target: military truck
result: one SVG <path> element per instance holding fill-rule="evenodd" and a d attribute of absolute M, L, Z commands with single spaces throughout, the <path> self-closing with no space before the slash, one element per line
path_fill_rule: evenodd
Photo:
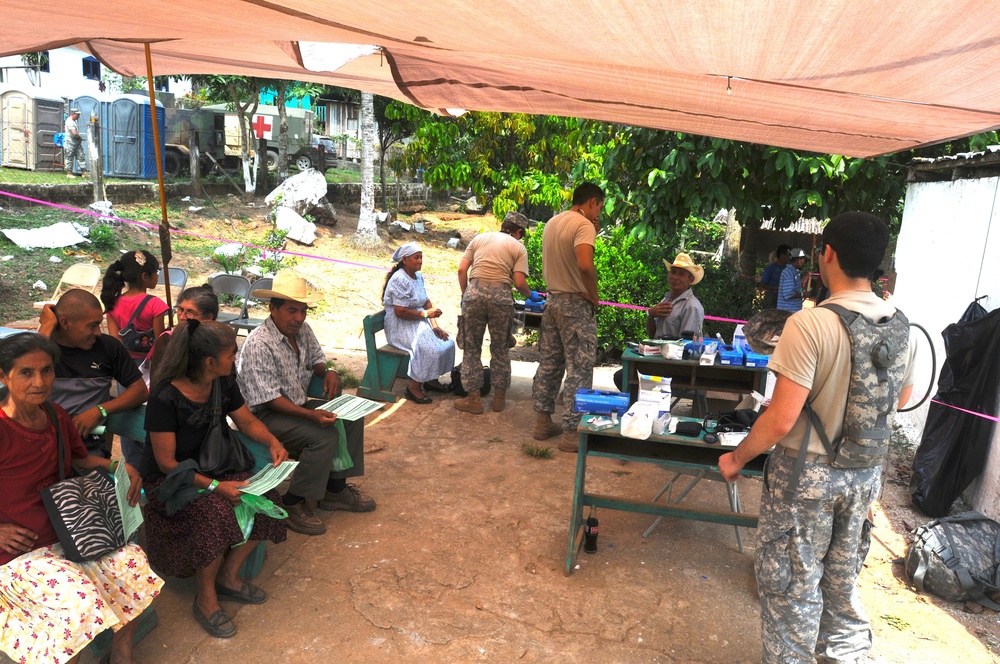
<path fill-rule="evenodd" d="M 307 154 L 312 145 L 313 112 L 305 109 L 287 108 L 288 134 L 288 153 L 291 163 L 295 163 L 299 156 Z M 277 106 L 259 105 L 250 122 L 250 129 L 254 136 L 267 139 L 268 144 L 267 166 L 270 171 L 277 168 L 279 123 Z M 230 162 L 235 159 L 237 166 L 240 159 L 241 138 L 237 113 L 226 110 L 226 104 L 205 106 L 203 110 L 221 111 L 225 114 L 224 125 L 226 158 Z M 251 156 L 257 146 L 252 145 L 250 149 Z"/>
<path fill-rule="evenodd" d="M 165 135 L 164 174 L 169 177 L 175 177 L 189 170 L 190 158 L 190 135 L 195 131 L 199 132 L 199 149 L 201 153 L 201 171 L 207 173 L 215 166 L 206 155 L 211 154 L 220 165 L 224 165 L 227 158 L 225 128 L 225 112 L 205 108 L 195 110 L 172 108 L 165 108 Z M 238 163 L 239 154 L 237 149 L 236 159 Z"/>

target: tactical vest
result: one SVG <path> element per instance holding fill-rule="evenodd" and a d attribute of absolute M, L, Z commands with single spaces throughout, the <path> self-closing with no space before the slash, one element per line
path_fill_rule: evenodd
<path fill-rule="evenodd" d="M 831 442 L 818 416 L 807 401 L 804 408 L 808 416 L 806 430 L 787 491 L 794 491 L 806 459 L 810 432 L 814 426 L 833 468 L 871 468 L 882 464 L 888 452 L 892 428 L 892 417 L 896 409 L 906 367 L 909 327 L 908 319 L 898 310 L 894 315 L 875 322 L 860 314 L 833 303 L 824 303 L 823 306 L 837 313 L 848 332 L 851 342 L 851 371 L 841 436 Z"/>

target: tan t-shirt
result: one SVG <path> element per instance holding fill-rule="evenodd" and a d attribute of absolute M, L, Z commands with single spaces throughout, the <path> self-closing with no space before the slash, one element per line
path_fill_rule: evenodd
<path fill-rule="evenodd" d="M 821 306 L 796 312 L 788 319 L 768 366 L 770 370 L 810 390 L 808 400 L 823 424 L 831 442 L 841 435 L 851 368 L 851 343 L 849 334 L 836 313 Z M 832 296 L 826 300 L 862 314 L 875 321 L 895 313 L 895 307 L 877 297 L 870 291 L 845 291 Z M 779 443 L 785 447 L 794 450 L 800 449 L 806 426 L 807 414 L 803 411 L 790 432 Z M 913 384 L 913 364 L 916 346 L 911 328 L 903 387 Z M 807 450 L 819 454 L 825 454 L 825 449 L 818 435 L 812 431 Z"/>
<path fill-rule="evenodd" d="M 498 232 L 491 232 L 478 235 L 471 241 L 462 257 L 472 263 L 468 277 L 488 281 L 513 283 L 513 272 L 520 272 L 528 275 L 528 262 L 526 249 L 522 243 L 506 233 Z"/>
<path fill-rule="evenodd" d="M 587 245 L 594 246 L 596 237 L 596 229 L 591 221 L 578 212 L 570 210 L 556 215 L 544 225 L 542 244 L 543 276 L 548 293 L 577 293 L 586 295 L 587 291 L 582 279 L 576 260 L 575 247 L 579 245 Z"/>

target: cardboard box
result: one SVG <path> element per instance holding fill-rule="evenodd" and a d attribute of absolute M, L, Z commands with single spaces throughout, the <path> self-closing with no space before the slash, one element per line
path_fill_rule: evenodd
<path fill-rule="evenodd" d="M 769 356 L 753 352 L 745 341 L 742 347 L 745 357 L 745 365 L 749 367 L 766 367 L 768 364 Z"/>
<path fill-rule="evenodd" d="M 639 381 L 638 402 L 656 404 L 658 407 L 658 412 L 661 414 L 670 412 L 672 395 L 671 388 L 671 378 L 642 374 L 638 374 Z"/>
<path fill-rule="evenodd" d="M 720 365 L 743 366 L 745 357 L 741 346 L 725 345 L 721 345 L 719 352 Z"/>
<path fill-rule="evenodd" d="M 575 397 L 574 412 L 609 415 L 613 412 L 624 413 L 629 409 L 629 397 L 627 393 L 589 389 L 578 389 Z"/>

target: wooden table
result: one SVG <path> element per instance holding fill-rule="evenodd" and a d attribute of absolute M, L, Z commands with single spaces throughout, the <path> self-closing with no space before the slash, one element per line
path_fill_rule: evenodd
<path fill-rule="evenodd" d="M 628 391 L 632 403 L 638 398 L 638 373 L 671 378 L 671 389 L 675 396 L 681 392 L 696 392 L 702 396 L 696 400 L 692 414 L 705 416 L 704 394 L 708 391 L 728 393 L 736 395 L 749 395 L 753 390 L 763 395 L 766 390 L 768 368 L 725 365 L 718 364 L 718 357 L 713 365 L 702 365 L 696 360 L 670 360 L 657 356 L 643 356 L 627 348 L 622 355 L 622 367 L 623 391 Z"/>
<path fill-rule="evenodd" d="M 732 449 L 715 444 L 708 444 L 700 437 L 695 438 L 674 435 L 652 436 L 645 441 L 621 436 L 617 427 L 597 432 L 588 430 L 581 425 L 577 468 L 573 496 L 565 574 L 571 575 L 583 540 L 585 519 L 584 508 L 589 506 L 668 517 L 672 517 L 744 527 L 757 528 L 757 515 L 743 513 L 737 494 L 734 502 L 735 485 L 726 484 L 732 510 L 721 511 L 680 503 L 688 492 L 699 479 L 722 479 L 717 466 L 719 457 Z M 587 493 L 585 488 L 587 459 L 591 456 L 654 464 L 679 473 L 694 475 L 696 479 L 675 501 L 657 502 L 664 490 L 651 501 L 640 501 L 605 495 Z M 762 476 L 765 456 L 761 455 L 745 466 L 741 473 L 745 476 Z"/>

